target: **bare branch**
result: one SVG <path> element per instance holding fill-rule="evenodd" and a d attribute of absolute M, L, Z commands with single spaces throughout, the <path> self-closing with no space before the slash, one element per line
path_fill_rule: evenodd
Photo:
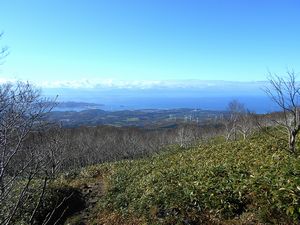
<path fill-rule="evenodd" d="M 299 104 L 300 91 L 300 87 L 296 79 L 296 75 L 294 71 L 289 71 L 288 69 L 286 77 L 281 77 L 277 75 L 273 75 L 270 73 L 268 78 L 270 86 L 265 88 L 265 91 L 270 97 L 276 105 L 280 107 L 284 120 L 282 121 L 278 119 L 274 121 L 277 125 L 283 127 L 287 130 L 287 134 L 289 142 L 289 150 L 294 153 L 296 152 L 296 141 L 297 135 L 300 130 Z"/>

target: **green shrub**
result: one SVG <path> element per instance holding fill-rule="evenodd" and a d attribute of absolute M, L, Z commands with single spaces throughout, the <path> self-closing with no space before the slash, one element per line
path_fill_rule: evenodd
<path fill-rule="evenodd" d="M 112 175 L 108 177 L 109 185 L 106 195 L 101 203 L 103 208 L 121 212 L 125 215 L 133 214 L 146 218 L 150 224 L 156 223 L 163 224 L 171 224 L 175 221 L 181 225 L 188 221 L 198 223 L 205 221 L 208 217 L 213 220 L 224 221 L 236 218 L 245 213 L 253 213 L 257 219 L 263 222 L 280 223 L 300 223 L 300 158 L 288 154 L 285 148 L 287 144 L 262 134 L 258 134 L 252 138 L 244 141 L 210 143 L 186 150 L 176 149 L 167 153 L 160 154 L 148 159 L 121 162 L 116 164 Z"/>
<path fill-rule="evenodd" d="M 31 222 L 30 223 L 30 219 L 39 201 L 40 196 L 40 192 L 41 192 L 39 183 L 36 179 L 33 183 L 27 193 L 26 201 L 17 211 L 11 224 L 41 224 L 49 218 L 49 224 L 54 224 L 59 218 L 59 222 L 56 224 L 63 224 L 63 221 L 71 214 L 75 212 L 80 210 L 84 206 L 84 202 L 81 197 L 81 194 L 76 190 L 70 187 L 62 185 L 63 186 L 57 186 L 51 185 L 47 188 L 41 201 Z M 15 203 L 17 201 L 18 195 L 16 195 Z M 14 191 L 18 191 L 16 187 Z M 0 214 L 0 216 L 6 216 L 1 214 Z M 10 204 L 14 204 L 11 201 Z M 2 207 L 3 212 L 5 211 Z"/>

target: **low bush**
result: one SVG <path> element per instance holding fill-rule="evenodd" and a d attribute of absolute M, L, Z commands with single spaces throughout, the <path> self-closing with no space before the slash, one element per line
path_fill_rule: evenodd
<path fill-rule="evenodd" d="M 16 212 L 16 214 L 10 224 L 18 224 L 23 225 L 31 224 L 35 225 L 42 224 L 48 225 L 53 224 L 63 224 L 66 218 L 70 215 L 80 210 L 84 207 L 84 202 L 79 191 L 69 186 L 61 185 L 58 186 L 50 184 L 50 185 L 45 191 L 43 196 L 39 202 L 41 190 L 37 188 L 40 187 L 34 184 L 39 182 L 37 181 L 33 181 L 33 184 L 27 192 L 26 201 Z M 7 211 L 3 208 L 1 210 L 0 216 L 5 217 L 5 214 L 1 214 Z M 18 200 L 19 199 L 15 199 L 16 205 Z M 2 207 L 5 207 L 3 204 Z"/>
<path fill-rule="evenodd" d="M 133 215 L 138 218 L 145 218 L 146 223 L 153 224 L 204 224 L 223 223 L 250 215 L 253 221 L 259 221 L 263 223 L 288 224 L 300 224 L 300 158 L 288 154 L 286 150 L 286 143 L 258 133 L 249 140 L 205 144 L 185 150 L 178 148 L 168 152 L 157 155 L 147 159 L 124 161 L 115 164 L 108 177 L 108 190 L 99 207 L 114 212 L 121 213 L 124 217 Z"/>

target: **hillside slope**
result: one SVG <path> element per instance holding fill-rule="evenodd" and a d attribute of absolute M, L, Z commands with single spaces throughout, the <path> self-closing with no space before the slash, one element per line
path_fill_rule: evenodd
<path fill-rule="evenodd" d="M 300 224 L 300 158 L 294 155 L 289 155 L 285 149 L 285 144 L 267 136 L 260 134 L 245 141 L 235 141 L 227 143 L 216 140 L 188 149 L 173 147 L 167 151 L 149 158 L 93 166 L 82 170 L 78 176 L 69 180 L 64 177 L 61 181 L 80 189 L 100 180 L 101 186 L 90 188 L 102 192 L 97 196 L 93 195 L 93 207 L 84 215 L 78 214 L 69 220 L 68 224 L 79 224 L 83 217 L 86 224 L 270 224 Z"/>

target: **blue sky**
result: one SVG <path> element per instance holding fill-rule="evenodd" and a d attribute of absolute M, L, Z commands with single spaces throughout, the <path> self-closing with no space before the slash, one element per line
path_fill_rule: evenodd
<path fill-rule="evenodd" d="M 9 46 L 10 54 L 7 58 L 5 64 L 0 67 L 0 77 L 28 80 L 37 82 L 70 81 L 109 79 L 118 80 L 189 80 L 193 79 L 204 80 L 255 81 L 265 80 L 268 70 L 278 73 L 284 73 L 288 67 L 300 72 L 299 60 L 300 56 L 300 0 L 159 0 L 87 0 L 83 1 L 59 0 L 0 0 L 0 29 L 5 33 L 0 44 Z"/>

